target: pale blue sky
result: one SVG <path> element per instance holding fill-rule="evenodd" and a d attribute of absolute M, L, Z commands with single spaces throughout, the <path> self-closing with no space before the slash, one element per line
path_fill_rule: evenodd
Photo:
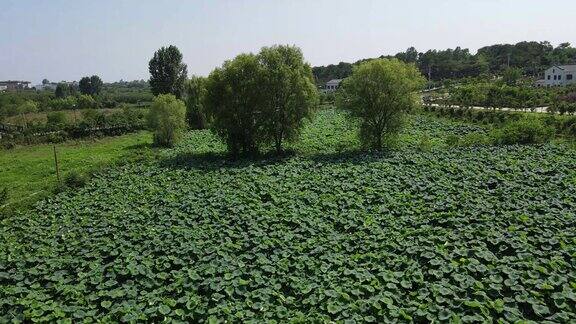
<path fill-rule="evenodd" d="M 177 0 L 105 0 L 89 1 L 67 0 L 0 0 L 0 79 L 23 79 L 37 82 L 44 78 L 52 80 L 76 80 L 85 75 L 99 74 L 105 81 L 148 79 L 147 63 L 155 50 L 164 45 L 174 44 L 182 50 L 190 74 L 206 75 L 216 66 L 242 52 L 257 52 L 261 46 L 276 44 L 293 44 L 301 47 L 307 60 L 313 65 L 323 65 L 395 53 L 414 45 L 420 51 L 432 48 L 441 49 L 458 46 L 470 48 L 473 52 L 482 46 L 498 43 L 512 43 L 524 40 L 549 41 L 556 45 L 561 42 L 576 43 L 576 0 L 410 0 L 406 1 L 318 0 L 213 0 L 209 1 Z"/>

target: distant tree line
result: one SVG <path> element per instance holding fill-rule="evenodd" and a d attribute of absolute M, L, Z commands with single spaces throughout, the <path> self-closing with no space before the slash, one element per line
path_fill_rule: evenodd
<path fill-rule="evenodd" d="M 474 55 L 467 49 L 460 48 L 441 50 L 429 50 L 425 52 L 420 52 L 412 47 L 393 56 L 383 56 L 379 58 L 389 58 L 394 57 L 402 61 L 415 64 L 424 76 L 428 76 L 434 81 L 479 76 L 483 74 L 501 74 L 508 68 L 519 68 L 523 75 L 536 76 L 544 70 L 554 64 L 565 64 L 576 63 L 576 49 L 568 43 L 563 43 L 554 48 L 549 42 L 526 41 L 515 44 L 502 44 L 487 46 L 480 49 Z M 322 86 L 331 79 L 341 79 L 351 75 L 353 66 L 370 59 L 364 59 L 352 64 L 342 62 L 336 65 L 314 67 L 313 72 L 317 84 Z"/>
<path fill-rule="evenodd" d="M 95 76 L 81 78 L 80 82 L 61 82 L 57 84 L 55 91 L 48 90 L 28 91 L 13 91 L 0 93 L 0 121 L 5 118 L 12 116 L 19 115 L 24 111 L 33 112 L 45 112 L 65 110 L 73 110 L 93 108 L 114 108 L 124 104 L 135 105 L 139 106 L 149 104 L 153 98 L 148 82 L 143 80 L 126 82 L 103 83 L 99 76 Z M 35 108 L 31 111 L 32 104 Z"/>

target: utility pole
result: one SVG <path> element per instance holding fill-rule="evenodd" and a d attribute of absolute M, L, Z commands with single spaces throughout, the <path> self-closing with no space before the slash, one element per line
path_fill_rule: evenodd
<path fill-rule="evenodd" d="M 54 155 L 55 165 L 57 176 L 58 183 L 60 184 L 61 182 L 59 167 L 57 155 L 56 150 L 56 148 L 54 144 L 53 149 Z"/>
<path fill-rule="evenodd" d="M 510 67 L 510 65 L 511 53 L 508 53 L 507 56 L 507 65 L 509 69 Z"/>

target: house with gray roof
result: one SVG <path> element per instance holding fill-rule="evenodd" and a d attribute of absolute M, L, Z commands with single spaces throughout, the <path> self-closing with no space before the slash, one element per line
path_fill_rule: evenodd
<path fill-rule="evenodd" d="M 331 80 L 326 83 L 325 92 L 335 92 L 339 87 L 343 79 L 334 79 L 332 80 Z"/>
<path fill-rule="evenodd" d="M 566 86 L 576 83 L 575 75 L 576 77 L 576 64 L 572 65 L 556 65 L 549 68 L 544 72 L 544 80 L 538 80 L 536 83 L 537 86 L 545 86 L 549 87 L 554 86 Z"/>

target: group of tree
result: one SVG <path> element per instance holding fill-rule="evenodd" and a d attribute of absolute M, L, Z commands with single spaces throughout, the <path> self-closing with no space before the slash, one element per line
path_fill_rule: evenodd
<path fill-rule="evenodd" d="M 186 80 L 186 65 L 182 63 L 182 55 L 176 47 L 160 48 L 149 63 L 153 92 L 158 95 L 150 111 L 149 124 L 154 131 L 155 144 L 172 147 L 185 129 L 185 119 L 192 128 L 208 126 L 226 143 L 229 153 L 233 155 L 257 153 L 263 146 L 272 145 L 278 153 L 282 153 L 284 142 L 296 139 L 305 120 L 311 117 L 319 103 L 318 93 L 314 82 L 312 68 L 305 61 L 301 51 L 297 46 L 276 46 L 262 48 L 258 54 L 241 54 L 217 68 L 206 78 L 196 77 Z M 416 67 L 396 59 L 381 59 L 365 62 L 355 67 L 351 75 L 342 85 L 338 98 L 338 106 L 349 111 L 352 119 L 361 121 L 361 138 L 368 147 L 381 149 L 400 129 L 405 114 L 416 106 L 419 101 L 415 93 L 426 82 Z"/>
<path fill-rule="evenodd" d="M 325 83 L 333 79 L 343 79 L 351 75 L 353 68 L 354 64 L 342 62 L 338 63 L 340 64 L 334 65 L 323 66 L 317 67 L 313 67 L 313 73 L 316 83 L 321 86 L 325 85 Z"/>
<path fill-rule="evenodd" d="M 103 82 L 98 75 L 94 75 L 90 77 L 84 77 L 78 82 L 79 89 L 82 94 L 94 96 L 100 94 L 103 86 Z"/>
<path fill-rule="evenodd" d="M 282 152 L 282 142 L 296 138 L 305 119 L 311 116 L 313 109 L 317 106 L 318 97 L 310 65 L 305 62 L 301 49 L 291 46 L 276 46 L 262 48 L 258 54 L 241 54 L 217 68 L 207 78 L 195 77 L 185 82 L 186 66 L 181 62 L 182 56 L 176 48 L 172 46 L 156 52 L 150 63 L 151 85 L 155 94 L 172 94 L 175 98 L 183 98 L 186 102 L 188 123 L 194 127 L 203 127 L 208 123 L 211 129 L 223 139 L 232 155 L 256 153 L 263 145 L 273 144 L 277 152 Z M 155 113 L 151 114 L 151 126 L 155 126 L 158 144 L 173 144 L 168 141 L 162 141 L 159 137 L 169 137 L 159 123 L 153 121 L 159 119 L 157 111 L 164 111 L 167 115 L 180 116 L 180 103 L 160 95 L 155 102 Z M 180 127 L 173 127 L 177 133 Z M 172 71 L 166 73 L 158 71 Z"/>
<path fill-rule="evenodd" d="M 510 82 L 486 82 L 484 83 L 473 83 L 463 84 L 449 89 L 449 97 L 440 101 L 449 105 L 456 105 L 465 108 L 476 106 L 485 107 L 495 109 L 503 108 L 528 109 L 539 107 L 548 106 L 559 100 L 558 93 L 551 89 L 539 88 L 531 88 L 511 85 Z"/>
<path fill-rule="evenodd" d="M 79 81 L 77 87 L 75 84 L 71 83 L 62 82 L 57 84 L 55 91 L 55 98 L 65 98 L 69 96 L 77 96 L 79 91 L 82 95 L 96 96 L 101 94 L 104 83 L 99 76 L 95 75 L 89 77 L 84 77 Z"/>
<path fill-rule="evenodd" d="M 75 96 L 78 94 L 78 90 L 76 86 L 74 84 L 66 83 L 63 82 L 58 84 L 55 90 L 55 97 L 60 99 L 65 98 L 69 96 Z"/>
<path fill-rule="evenodd" d="M 501 44 L 484 47 L 478 50 L 477 56 L 482 56 L 488 61 L 490 72 L 495 73 L 503 71 L 508 67 L 514 67 L 522 69 L 524 74 L 529 75 L 537 76 L 540 72 L 554 64 L 565 64 L 576 63 L 576 48 L 572 47 L 570 43 L 563 43 L 555 47 L 549 42 L 528 42 L 524 41 L 516 44 Z"/>
<path fill-rule="evenodd" d="M 90 77 L 85 77 L 81 83 L 84 91 L 81 91 L 78 82 L 61 82 L 57 84 L 55 91 L 51 91 L 48 89 L 33 91 L 16 91 L 0 92 L 0 119 L 21 115 L 21 111 L 25 110 L 26 102 L 30 101 L 34 102 L 38 112 L 50 112 L 64 110 L 78 110 L 94 108 L 115 108 L 127 104 L 135 106 L 146 106 L 151 103 L 154 97 L 147 81 L 139 80 L 127 82 L 123 81 L 103 84 L 101 80 L 97 75 Z M 43 82 L 51 83 L 46 78 Z"/>
<path fill-rule="evenodd" d="M 576 63 L 576 49 L 568 43 L 563 43 L 556 47 L 547 42 L 526 41 L 515 44 L 502 44 L 483 47 L 473 54 L 467 49 L 457 47 L 453 49 L 439 50 L 429 50 L 425 52 L 420 52 L 412 46 L 404 52 L 397 53 L 394 57 L 407 63 L 414 63 L 422 73 L 434 81 L 478 76 L 484 74 L 495 74 L 499 75 L 509 68 L 518 68 L 522 74 L 535 77 L 544 70 L 554 64 L 565 64 Z M 349 76 L 352 72 L 352 67 L 368 60 L 364 59 L 353 64 L 341 62 L 337 65 L 314 67 L 313 71 L 317 84 L 321 86 L 331 79 L 341 79 Z M 379 58 L 390 58 L 393 56 L 382 56 Z"/>

